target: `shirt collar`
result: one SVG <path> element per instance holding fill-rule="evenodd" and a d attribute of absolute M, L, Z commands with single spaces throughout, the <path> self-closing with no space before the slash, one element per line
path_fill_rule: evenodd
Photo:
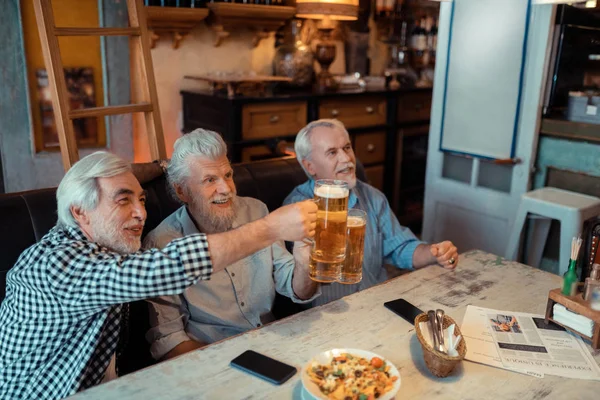
<path fill-rule="evenodd" d="M 74 240 L 79 241 L 89 241 L 89 240 L 83 232 L 80 227 L 77 227 L 67 226 L 63 228 L 69 236 L 71 236 Z"/>
<path fill-rule="evenodd" d="M 348 209 L 355 208 L 358 202 L 358 198 L 356 192 L 356 185 L 355 188 L 351 189 L 350 191 L 348 203 Z M 309 181 L 308 188 L 310 193 L 305 193 L 312 198 L 314 194 L 314 189 L 315 183 L 314 179 L 309 179 Z M 358 179 L 357 181 L 357 186 L 358 184 Z"/>

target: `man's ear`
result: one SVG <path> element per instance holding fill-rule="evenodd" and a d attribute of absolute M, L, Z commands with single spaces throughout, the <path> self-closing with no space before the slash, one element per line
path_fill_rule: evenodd
<path fill-rule="evenodd" d="M 302 163 L 303 165 L 310 175 L 312 176 L 316 175 L 316 170 L 314 165 L 310 160 L 304 159 L 303 158 Z"/>
<path fill-rule="evenodd" d="M 70 206 L 70 211 L 75 220 L 78 222 L 79 226 L 84 226 L 89 225 L 90 219 L 88 213 L 80 207 L 76 206 Z"/>
<path fill-rule="evenodd" d="M 178 184 L 174 184 L 174 186 L 175 192 L 177 196 L 184 204 L 188 204 L 190 203 L 190 199 L 187 192 L 182 186 Z"/>

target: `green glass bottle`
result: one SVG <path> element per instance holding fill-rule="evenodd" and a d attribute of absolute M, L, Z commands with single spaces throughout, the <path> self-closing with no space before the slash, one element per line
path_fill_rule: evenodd
<path fill-rule="evenodd" d="M 574 284 L 575 286 L 578 281 L 576 270 L 576 260 L 571 259 L 569 263 L 569 267 L 567 272 L 564 275 L 563 281 L 562 294 L 569 296 L 576 294 L 574 288 L 573 290 Z"/>

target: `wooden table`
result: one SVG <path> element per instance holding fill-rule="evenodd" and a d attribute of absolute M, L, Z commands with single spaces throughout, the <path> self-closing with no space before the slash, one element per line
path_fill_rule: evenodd
<path fill-rule="evenodd" d="M 402 297 L 424 310 L 442 308 L 457 321 L 462 321 L 467 305 L 471 304 L 490 308 L 544 314 L 549 290 L 560 286 L 561 279 L 557 276 L 480 251 L 472 251 L 462 255 L 457 271 L 450 271 L 434 266 L 401 276 L 386 283 L 326 305 L 290 317 L 138 372 L 78 394 L 75 399 L 264 399 L 301 399 L 300 372 L 282 386 L 276 386 L 229 367 L 229 361 L 249 348 L 300 368 L 315 354 L 336 347 L 358 348 L 378 353 L 396 365 L 401 372 L 402 385 L 397 399 L 596 399 L 600 390 L 600 382 L 556 377 L 548 375 L 541 379 L 466 361 L 446 379 L 436 378 L 427 371 L 413 326 L 383 307 L 384 302 Z M 596 354 L 596 362 L 600 361 L 600 355 Z"/>

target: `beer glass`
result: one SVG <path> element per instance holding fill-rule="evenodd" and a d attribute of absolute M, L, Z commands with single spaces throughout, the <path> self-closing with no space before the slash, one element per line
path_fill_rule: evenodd
<path fill-rule="evenodd" d="M 352 209 L 348 211 L 347 226 L 347 244 L 345 260 L 342 265 L 339 282 L 345 284 L 353 284 L 362 281 L 362 267 L 364 254 L 365 238 L 367 219 L 366 212 L 356 209 Z"/>
<path fill-rule="evenodd" d="M 346 182 L 339 180 L 319 180 L 315 182 L 314 199 L 318 207 L 316 229 L 309 264 L 309 275 L 312 280 L 328 283 L 337 281 L 340 277 L 342 263 L 346 255 L 346 238 L 347 216 L 349 189 Z"/>

